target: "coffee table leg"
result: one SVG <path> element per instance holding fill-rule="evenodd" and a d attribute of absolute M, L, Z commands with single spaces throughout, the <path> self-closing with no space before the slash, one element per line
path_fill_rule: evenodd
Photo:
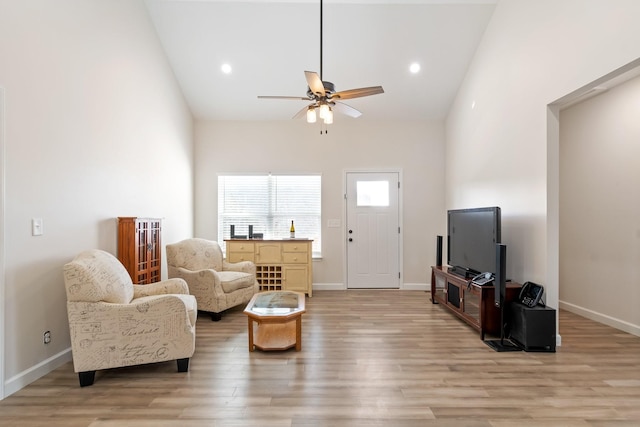
<path fill-rule="evenodd" d="M 250 352 L 254 351 L 254 347 L 253 326 L 253 319 L 250 317 L 248 317 L 248 340 L 249 350 Z"/>
<path fill-rule="evenodd" d="M 296 351 L 301 351 L 301 316 L 298 316 L 296 320 L 296 342 L 295 347 Z"/>

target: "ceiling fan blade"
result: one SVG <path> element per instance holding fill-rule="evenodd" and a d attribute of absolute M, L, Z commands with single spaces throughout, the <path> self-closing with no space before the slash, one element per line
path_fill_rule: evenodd
<path fill-rule="evenodd" d="M 356 109 L 346 104 L 338 102 L 331 102 L 332 108 L 336 111 L 340 113 L 351 117 L 356 118 L 362 115 L 362 113 Z"/>
<path fill-rule="evenodd" d="M 300 100 L 309 101 L 309 97 L 303 97 L 285 96 L 258 96 L 259 99 L 276 99 L 295 100 Z"/>
<path fill-rule="evenodd" d="M 308 85 L 311 90 L 311 92 L 319 96 L 325 96 L 325 89 L 323 84 L 319 76 L 316 72 L 305 71 L 305 75 Z"/>
<path fill-rule="evenodd" d="M 331 95 L 331 99 L 350 99 L 384 93 L 383 87 L 379 86 L 375 86 L 373 87 L 369 87 L 353 89 L 337 92 Z"/>

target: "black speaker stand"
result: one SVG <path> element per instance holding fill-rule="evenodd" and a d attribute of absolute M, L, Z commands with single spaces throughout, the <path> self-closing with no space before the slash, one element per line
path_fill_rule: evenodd
<path fill-rule="evenodd" d="M 491 348 L 497 352 L 502 352 L 521 351 L 521 349 L 510 341 L 511 340 L 507 340 L 503 339 L 497 340 L 491 340 L 483 341 Z"/>
<path fill-rule="evenodd" d="M 505 321 L 504 316 L 506 289 L 506 245 L 498 243 L 496 246 L 496 260 L 495 285 L 495 306 L 500 309 L 500 340 L 492 340 L 484 341 L 488 346 L 498 352 L 517 351 L 522 351 L 519 347 L 515 345 L 509 340 L 505 340 Z"/>
<path fill-rule="evenodd" d="M 500 352 L 521 351 L 522 349 L 518 346 L 512 343 L 509 339 L 505 339 L 505 331 L 504 308 L 504 301 L 502 301 L 500 305 L 500 319 L 501 323 L 500 332 L 500 339 L 492 340 L 485 340 L 484 342 L 491 348 L 496 352 Z"/>

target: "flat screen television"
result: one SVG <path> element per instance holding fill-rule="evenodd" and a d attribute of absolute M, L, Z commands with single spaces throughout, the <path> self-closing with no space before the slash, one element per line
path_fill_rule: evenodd
<path fill-rule="evenodd" d="M 496 244 L 501 243 L 501 211 L 499 207 L 485 207 L 480 208 L 448 210 L 447 262 L 452 273 L 465 277 L 471 277 L 484 272 L 496 273 Z"/>

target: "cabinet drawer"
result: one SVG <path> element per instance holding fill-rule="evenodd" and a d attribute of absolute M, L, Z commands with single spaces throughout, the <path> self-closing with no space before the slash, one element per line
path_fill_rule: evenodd
<path fill-rule="evenodd" d="M 227 241 L 228 252 L 244 252 L 253 253 L 254 251 L 254 246 L 252 243 L 244 242 L 237 242 Z"/>
<path fill-rule="evenodd" d="M 308 260 L 307 257 L 307 252 L 285 252 L 281 255 L 283 255 L 283 262 L 289 264 L 301 263 L 306 264 Z"/>
<path fill-rule="evenodd" d="M 308 250 L 308 244 L 306 243 L 289 242 L 287 243 L 282 243 L 282 251 L 285 252 L 305 252 L 305 254 Z"/>
<path fill-rule="evenodd" d="M 248 261 L 255 262 L 253 253 L 245 252 L 230 252 L 227 261 L 231 263 L 234 263 L 244 261 Z"/>

